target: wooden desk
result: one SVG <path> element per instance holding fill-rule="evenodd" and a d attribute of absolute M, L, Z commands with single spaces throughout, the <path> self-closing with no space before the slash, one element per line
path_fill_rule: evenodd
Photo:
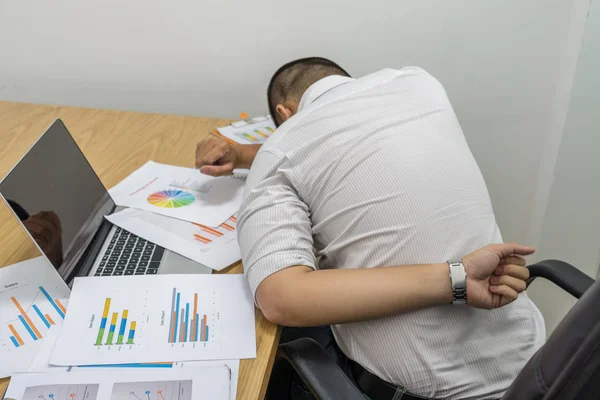
<path fill-rule="evenodd" d="M 194 154 L 197 141 L 205 137 L 210 129 L 225 125 L 231 121 L 206 118 L 116 111 L 95 109 L 0 102 L 0 180 L 12 168 L 41 134 L 58 118 L 62 119 L 106 187 L 112 187 L 148 160 L 190 167 L 194 166 Z M 244 400 L 263 399 L 279 340 L 280 329 L 265 319 L 260 311 L 256 309 L 257 359 L 241 360 L 237 397 Z M 0 267 L 36 257 L 39 253 L 4 202 L 0 200 Z M 225 273 L 242 273 L 243 268 L 240 262 L 222 272 Z M 8 384 L 8 378 L 0 381 L 0 397 L 2 397 Z"/>

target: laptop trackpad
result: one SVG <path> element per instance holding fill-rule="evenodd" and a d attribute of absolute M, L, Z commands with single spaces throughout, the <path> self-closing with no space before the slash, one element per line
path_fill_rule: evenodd
<path fill-rule="evenodd" d="M 208 274 L 212 273 L 212 269 L 189 259 L 171 251 L 165 251 L 159 270 L 159 274 Z"/>

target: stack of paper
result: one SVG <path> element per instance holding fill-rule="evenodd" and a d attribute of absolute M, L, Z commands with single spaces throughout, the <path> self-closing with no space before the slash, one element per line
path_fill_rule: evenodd
<path fill-rule="evenodd" d="M 230 125 L 225 127 L 217 128 L 218 133 L 230 141 L 242 144 L 262 144 L 274 133 L 276 128 L 271 116 L 268 115 L 263 117 L 256 117 L 251 119 L 234 122 Z"/>

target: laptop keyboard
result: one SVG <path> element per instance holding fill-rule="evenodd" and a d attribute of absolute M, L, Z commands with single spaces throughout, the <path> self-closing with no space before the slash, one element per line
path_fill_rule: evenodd
<path fill-rule="evenodd" d="M 148 274 L 157 274 L 160 263 L 164 252 L 163 248 L 145 240 L 121 228 L 117 228 L 116 231 L 111 239 L 108 247 L 101 260 L 99 267 L 93 276 L 143 275 Z"/>

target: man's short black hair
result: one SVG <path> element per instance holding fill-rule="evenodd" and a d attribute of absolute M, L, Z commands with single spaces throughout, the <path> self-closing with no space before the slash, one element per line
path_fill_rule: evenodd
<path fill-rule="evenodd" d="M 279 68 L 272 77 L 267 90 L 267 95 L 269 111 L 275 122 L 276 126 L 279 126 L 275 109 L 278 104 L 284 104 L 289 101 L 299 102 L 304 92 L 315 82 L 327 76 L 334 75 L 350 76 L 344 69 L 334 62 L 324 58 L 318 57 L 311 57 L 294 60 L 288 63 Z"/>

